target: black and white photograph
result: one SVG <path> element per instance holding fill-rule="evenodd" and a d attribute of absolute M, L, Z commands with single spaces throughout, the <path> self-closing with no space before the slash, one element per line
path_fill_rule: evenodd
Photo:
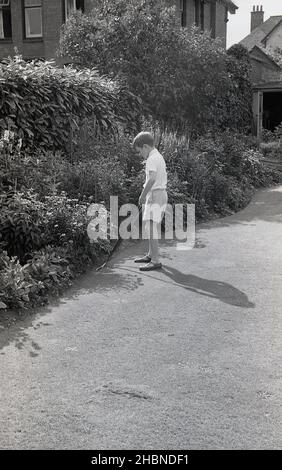
<path fill-rule="evenodd" d="M 73 463 L 76 468 L 103 467 L 127 469 L 145 465 L 184 467 L 224 463 L 242 465 L 246 460 L 245 451 L 278 451 L 282 449 L 282 4 L 279 0 L 192 0 L 0 0 L 0 452 L 10 465 L 59 465 L 59 455 L 65 468 Z M 271 454 L 260 454 L 265 465 L 271 466 Z"/>

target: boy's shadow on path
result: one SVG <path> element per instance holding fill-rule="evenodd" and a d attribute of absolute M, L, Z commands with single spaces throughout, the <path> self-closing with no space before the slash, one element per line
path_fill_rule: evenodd
<path fill-rule="evenodd" d="M 190 274 L 185 274 L 172 267 L 163 264 L 163 269 L 159 273 L 171 279 L 176 286 L 181 287 L 192 292 L 208 297 L 216 299 L 228 304 L 238 307 L 247 308 L 254 308 L 255 304 L 249 300 L 246 294 L 228 283 L 220 281 L 206 279 Z M 168 282 L 160 278 L 154 278 L 155 279 L 166 283 Z M 152 275 L 141 273 L 146 276 L 153 277 Z"/>

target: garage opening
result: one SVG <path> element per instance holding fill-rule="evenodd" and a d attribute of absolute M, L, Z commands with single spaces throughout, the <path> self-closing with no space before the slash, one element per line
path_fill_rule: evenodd
<path fill-rule="evenodd" d="M 268 130 L 273 131 L 282 121 L 282 92 L 263 92 L 263 127 Z"/>

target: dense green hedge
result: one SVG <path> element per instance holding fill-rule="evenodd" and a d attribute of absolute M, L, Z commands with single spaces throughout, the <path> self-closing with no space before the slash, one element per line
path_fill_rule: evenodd
<path fill-rule="evenodd" d="M 93 134 L 98 135 L 106 132 L 115 133 L 118 122 L 128 123 L 132 124 L 138 111 L 139 101 L 122 84 L 100 76 L 96 70 L 88 69 L 78 72 L 72 67 L 57 68 L 50 62 L 25 62 L 19 57 L 8 60 L 0 65 L 0 133 L 7 129 L 15 131 L 22 140 L 25 147 L 40 147 L 46 149 L 69 149 L 70 142 L 75 140 L 76 131 L 80 128 L 86 118 L 92 129 Z"/>

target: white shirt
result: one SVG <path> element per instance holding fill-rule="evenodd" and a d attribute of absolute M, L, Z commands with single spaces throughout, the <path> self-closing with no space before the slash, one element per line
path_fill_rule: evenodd
<path fill-rule="evenodd" d="M 151 190 L 160 189 L 166 189 L 167 181 L 167 177 L 166 166 L 165 161 L 163 157 L 156 148 L 150 152 L 148 157 L 146 161 L 145 171 L 146 175 L 146 179 L 144 187 L 149 179 L 149 172 L 152 171 L 156 172 L 156 180 Z"/>

